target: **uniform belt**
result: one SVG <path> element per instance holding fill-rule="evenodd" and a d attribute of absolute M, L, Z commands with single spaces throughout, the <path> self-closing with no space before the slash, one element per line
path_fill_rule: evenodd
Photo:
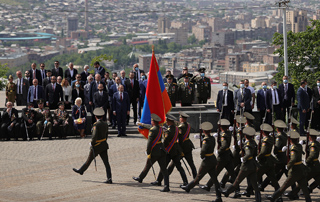
<path fill-rule="evenodd" d="M 205 154 L 205 156 L 213 156 L 213 153 L 209 154 Z"/>
<path fill-rule="evenodd" d="M 163 142 L 159 141 L 155 144 L 159 144 Z"/>
<path fill-rule="evenodd" d="M 265 157 L 271 156 L 271 154 L 266 154 Z"/>
<path fill-rule="evenodd" d="M 224 150 L 226 151 L 231 150 L 229 149 L 231 148 L 227 148 L 227 149 Z"/>
<path fill-rule="evenodd" d="M 314 159 L 313 161 L 318 161 L 318 159 Z"/>
<path fill-rule="evenodd" d="M 97 139 L 96 143 L 100 143 L 107 140 L 106 139 L 105 137 L 104 139 L 98 140 Z"/>
<path fill-rule="evenodd" d="M 183 141 L 189 140 L 189 138 L 187 138 Z"/>
<path fill-rule="evenodd" d="M 294 163 L 294 165 L 298 165 L 302 164 L 302 161 Z"/>
<path fill-rule="evenodd" d="M 253 158 L 253 157 L 249 157 L 248 160 L 254 159 Z"/>
<path fill-rule="evenodd" d="M 278 150 L 278 152 L 284 152 L 282 150 Z"/>

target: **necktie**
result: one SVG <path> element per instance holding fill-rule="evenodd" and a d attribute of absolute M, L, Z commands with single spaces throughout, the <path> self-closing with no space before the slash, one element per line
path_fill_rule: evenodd
<path fill-rule="evenodd" d="M 33 79 L 37 78 L 36 77 L 36 76 L 35 72 L 37 71 L 33 70 Z"/>
<path fill-rule="evenodd" d="M 19 79 L 18 93 L 19 94 L 21 94 L 21 79 Z"/>
<path fill-rule="evenodd" d="M 131 86 L 133 90 L 133 81 L 131 79 Z"/>
<path fill-rule="evenodd" d="M 274 102 L 275 106 L 278 102 L 278 99 L 277 99 L 275 90 L 273 90 L 274 95 L 275 99 L 275 104 Z"/>
<path fill-rule="evenodd" d="M 122 95 L 122 93 L 120 93 L 120 101 L 122 101 L 123 100 Z"/>
<path fill-rule="evenodd" d="M 226 92 L 224 90 L 223 95 L 223 106 L 225 104 L 225 100 Z"/>
<path fill-rule="evenodd" d="M 35 85 L 34 96 L 34 100 L 36 100 L 36 91 L 37 89 Z"/>
<path fill-rule="evenodd" d="M 52 85 L 53 91 L 55 91 L 55 87 L 53 83 Z"/>

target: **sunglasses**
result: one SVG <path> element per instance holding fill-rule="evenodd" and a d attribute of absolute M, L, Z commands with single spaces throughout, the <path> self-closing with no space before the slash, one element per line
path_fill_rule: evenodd
<path fill-rule="evenodd" d="M 40 67 L 44 67 L 46 66 L 42 66 Z"/>
<path fill-rule="evenodd" d="M 28 75 L 30 74 L 28 73 L 24 73 Z"/>

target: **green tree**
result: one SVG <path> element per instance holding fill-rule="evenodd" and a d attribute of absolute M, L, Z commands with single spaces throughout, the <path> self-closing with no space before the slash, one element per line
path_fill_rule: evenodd
<path fill-rule="evenodd" d="M 197 39 L 196 41 L 196 38 L 194 34 L 189 37 L 188 38 L 188 42 L 189 44 L 193 44 L 196 43 Z"/>
<path fill-rule="evenodd" d="M 105 54 L 101 54 L 101 55 L 94 57 L 91 61 L 90 66 L 93 67 L 95 62 L 97 62 L 101 63 L 101 62 L 106 60 L 109 61 L 113 60 L 113 56 L 108 56 Z M 93 72 L 91 72 L 95 70 L 91 70 L 90 73 L 94 73 Z M 115 64 L 117 61 L 118 60 L 114 60 Z M 107 71 L 111 71 L 109 70 L 107 69 Z"/>
<path fill-rule="evenodd" d="M 320 77 L 320 73 L 319 69 L 320 63 L 320 20 L 311 20 L 311 26 L 307 27 L 306 31 L 297 33 L 293 33 L 292 31 L 288 32 L 287 36 L 288 54 L 288 72 L 290 80 L 294 85 L 297 90 L 300 85 L 300 81 L 307 78 L 310 84 L 315 84 L 316 79 Z M 279 55 L 283 58 L 284 56 L 283 35 L 275 32 L 273 39 L 273 44 L 282 46 L 274 52 Z M 284 75 L 284 61 L 279 62 L 278 72 L 274 77 L 277 82 L 282 84 L 282 78 Z"/>
<path fill-rule="evenodd" d="M 3 64 L 0 63 L 0 89 L 3 89 L 5 86 L 7 82 L 6 83 L 7 79 L 6 81 L 7 78 L 7 75 L 6 75 L 9 69 L 7 65 L 7 63 Z"/>

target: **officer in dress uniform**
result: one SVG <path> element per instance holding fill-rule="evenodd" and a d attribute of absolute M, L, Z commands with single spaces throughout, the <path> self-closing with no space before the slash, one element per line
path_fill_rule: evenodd
<path fill-rule="evenodd" d="M 187 185 L 188 181 L 184 170 L 181 165 L 180 159 L 181 157 L 181 149 L 178 142 L 179 130 L 179 129 L 175 124 L 176 119 L 173 115 L 167 114 L 167 123 L 168 127 L 169 128 L 164 131 L 164 146 L 167 152 L 168 152 L 166 158 L 166 166 L 168 165 L 171 160 L 179 172 L 181 176 L 183 183 L 183 185 Z M 158 177 L 156 181 L 151 183 L 152 185 L 156 185 L 161 186 L 161 182 L 163 178 L 163 176 L 161 172 L 160 171 Z"/>
<path fill-rule="evenodd" d="M 194 83 L 193 83 L 189 81 L 189 78 L 186 74 L 184 77 L 184 81 L 180 82 L 179 85 L 179 100 L 181 100 L 181 106 L 192 106 L 192 105 L 194 98 L 194 89 L 195 91 Z"/>
<path fill-rule="evenodd" d="M 181 186 L 181 188 L 185 190 L 186 192 L 190 192 L 191 189 L 198 184 L 201 179 L 208 173 L 215 185 L 215 189 L 217 198 L 216 198 L 215 202 L 222 202 L 221 195 L 220 187 L 219 183 L 217 179 L 217 171 L 216 173 L 217 160 L 213 152 L 214 152 L 215 143 L 215 139 L 214 137 L 210 135 L 210 131 L 212 130 L 213 126 L 210 122 L 205 122 L 201 124 L 201 128 L 202 128 L 205 134 L 205 137 L 204 137 L 200 154 L 202 160 L 201 164 L 199 168 L 199 171 L 195 179 L 185 186 Z"/>
<path fill-rule="evenodd" d="M 40 107 L 36 110 L 37 114 L 37 118 L 36 129 L 38 137 L 38 139 L 40 139 L 43 133 L 48 132 L 49 141 L 50 140 L 52 140 L 52 116 L 49 108 L 47 107 L 44 108 L 44 101 L 45 100 L 42 99 L 38 100 L 38 107 Z M 43 131 L 44 130 L 46 131 Z"/>
<path fill-rule="evenodd" d="M 205 77 L 205 68 L 201 68 L 198 70 L 200 73 L 200 77 L 196 77 L 195 80 L 195 82 L 197 86 L 196 96 L 198 100 L 199 104 L 206 104 L 208 99 L 210 99 L 211 95 L 211 83 L 209 78 L 207 77 Z"/>
<path fill-rule="evenodd" d="M 36 126 L 36 121 L 37 123 L 36 116 L 36 112 L 33 107 L 34 106 L 33 103 L 28 103 L 28 107 L 22 109 L 22 117 L 20 126 L 21 130 L 21 131 L 24 135 L 25 133 L 24 140 L 26 140 L 28 135 L 30 142 L 32 139 L 33 141 L 33 135 L 35 134 Z M 26 133 L 28 133 L 29 134 L 27 135 Z"/>
<path fill-rule="evenodd" d="M 298 132 L 294 131 L 290 131 L 289 133 L 291 146 L 290 149 L 290 160 L 287 165 L 288 171 L 288 177 L 281 187 L 271 195 L 267 196 L 268 199 L 273 202 L 279 198 L 288 187 L 292 185 L 296 182 L 298 182 L 299 186 L 302 190 L 305 197 L 305 201 L 310 202 L 311 202 L 310 194 L 308 189 L 307 186 L 307 171 L 306 167 L 302 162 L 302 155 L 303 151 L 302 146 L 299 142 L 299 138 L 300 136 Z"/>
<path fill-rule="evenodd" d="M 59 108 L 54 111 L 53 120 L 53 128 L 55 132 L 53 133 L 58 134 L 59 134 L 59 138 L 66 138 L 68 128 L 70 123 L 71 123 L 69 119 L 70 119 L 68 112 L 65 110 L 64 106 L 64 102 L 58 102 Z"/>
<path fill-rule="evenodd" d="M 167 83 L 165 83 L 165 86 L 169 96 L 172 106 L 173 107 L 175 107 L 176 102 L 178 99 L 178 86 L 177 84 L 173 82 L 173 77 L 174 79 L 173 75 L 168 75 L 166 77 L 167 79 Z"/>
<path fill-rule="evenodd" d="M 16 97 L 16 85 L 17 84 L 13 83 L 13 79 L 12 75 L 10 75 L 8 81 L 9 81 L 7 85 L 6 86 L 6 98 L 8 102 L 10 102 L 15 103 Z"/>
<path fill-rule="evenodd" d="M 108 126 L 107 122 L 103 121 L 103 116 L 105 115 L 105 111 L 101 108 L 97 108 L 92 112 L 95 116 L 96 121 L 93 125 L 92 130 L 92 139 L 90 145 L 91 145 L 89 154 L 87 160 L 79 170 L 74 168 L 73 167 L 73 171 L 82 175 L 88 168 L 97 155 L 101 155 L 100 156 L 106 168 L 107 180 L 105 183 L 110 184 L 112 184 L 112 180 L 111 169 L 108 158 L 108 151 L 109 147 L 107 142 L 108 136 Z"/>
<path fill-rule="evenodd" d="M 161 119 L 159 116 L 155 114 L 151 114 L 151 123 L 153 127 L 149 130 L 148 142 L 147 145 L 147 156 L 148 154 L 147 161 L 145 167 L 138 177 L 134 177 L 132 178 L 140 183 L 141 183 L 154 163 L 155 163 L 157 160 L 160 167 L 160 169 L 164 178 L 164 189 L 160 191 L 162 192 L 168 192 L 170 191 L 169 186 L 169 177 L 168 172 L 166 166 L 166 151 L 163 144 L 161 140 L 162 138 L 163 129 L 159 126 L 159 121 L 160 123 Z"/>
<path fill-rule="evenodd" d="M 220 147 L 217 151 L 218 157 L 216 171 L 218 176 L 224 167 L 228 172 L 231 177 L 231 180 L 234 181 L 236 177 L 235 173 L 234 172 L 233 158 L 232 154 L 230 150 L 230 147 L 232 135 L 228 128 L 230 126 L 230 122 L 226 119 L 221 119 L 220 129 L 221 133 L 220 135 L 220 139 L 217 140 L 221 146 Z M 199 187 L 205 190 L 210 191 L 211 186 L 213 185 L 213 181 L 210 179 L 207 183 L 206 185 Z"/>

